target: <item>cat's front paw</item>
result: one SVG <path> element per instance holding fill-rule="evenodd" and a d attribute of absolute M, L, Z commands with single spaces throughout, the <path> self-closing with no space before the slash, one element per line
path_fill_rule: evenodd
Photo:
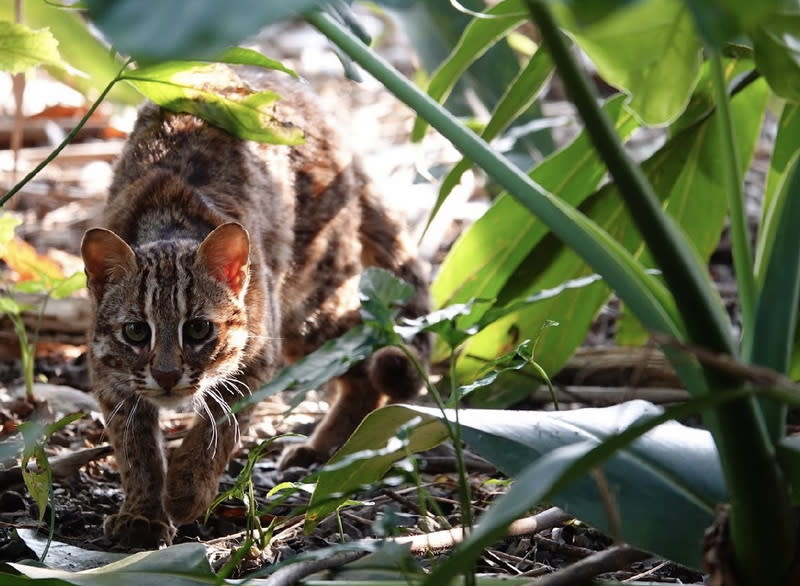
<path fill-rule="evenodd" d="M 284 450 L 278 462 L 278 469 L 283 470 L 294 467 L 310 468 L 313 464 L 323 462 L 324 458 L 321 454 L 308 444 L 299 444 L 288 447 Z"/>
<path fill-rule="evenodd" d="M 150 519 L 146 517 L 125 512 L 120 512 L 106 518 L 103 526 L 106 536 L 117 542 L 123 547 L 132 548 L 156 549 L 161 545 L 171 545 L 176 529 L 167 521 Z"/>
<path fill-rule="evenodd" d="M 195 469 L 186 468 L 184 461 L 172 465 L 168 472 L 164 503 L 165 508 L 171 519 L 179 524 L 188 523 L 204 515 L 208 507 L 218 493 L 218 483 L 217 476 L 203 468 Z"/>

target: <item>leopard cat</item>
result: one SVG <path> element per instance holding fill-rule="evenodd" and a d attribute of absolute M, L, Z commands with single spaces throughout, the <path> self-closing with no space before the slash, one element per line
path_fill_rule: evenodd
<path fill-rule="evenodd" d="M 296 361 L 359 323 L 358 280 L 365 266 L 383 267 L 413 285 L 415 293 L 400 313 L 411 318 L 428 312 L 427 276 L 398 217 L 387 209 L 361 166 L 305 84 L 281 73 L 227 68 L 204 85 L 225 96 L 267 87 L 280 95 L 272 114 L 282 124 L 302 129 L 305 141 L 292 147 L 241 140 L 191 114 L 170 112 L 151 104 L 144 105 L 114 171 L 101 226 L 86 231 L 81 248 L 94 313 L 88 352 L 92 388 L 104 414 L 107 434 L 113 446 L 125 497 L 120 511 L 104 520 L 105 534 L 125 547 L 149 548 L 171 543 L 176 527 L 200 517 L 217 494 L 218 483 L 248 419 L 247 410 L 230 417 L 230 405 L 271 379 L 282 365 Z M 367 413 L 388 402 L 414 399 L 423 382 L 409 359 L 397 348 L 383 348 L 333 381 L 335 400 L 306 443 L 285 450 L 278 465 L 282 468 L 322 461 L 343 443 Z M 196 420 L 178 448 L 167 458 L 158 419 L 159 407 L 174 407 L 183 403 L 193 404 Z M 421 335 L 411 345 L 425 364 L 430 342 Z"/>

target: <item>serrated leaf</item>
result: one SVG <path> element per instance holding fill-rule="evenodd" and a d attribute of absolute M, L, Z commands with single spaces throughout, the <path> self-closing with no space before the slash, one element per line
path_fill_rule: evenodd
<path fill-rule="evenodd" d="M 25 23 L 34 28 L 48 28 L 59 42 L 59 51 L 65 61 L 77 69 L 67 71 L 58 67 L 47 67 L 49 74 L 86 95 L 94 97 L 105 88 L 123 67 L 123 60 L 109 50 L 107 44 L 90 31 L 83 13 L 77 10 L 66 10 L 57 2 L 50 2 L 38 0 L 23 0 L 23 11 Z M 107 97 L 115 103 L 123 103 L 135 106 L 141 102 L 141 95 L 127 84 L 115 84 Z M 14 20 L 14 2 L 0 2 L 0 19 Z M 76 70 L 83 72 L 76 75 Z"/>
<path fill-rule="evenodd" d="M 39 65 L 48 65 L 64 68 L 68 67 L 61 57 L 58 50 L 58 43 L 49 30 L 43 29 L 34 31 L 25 25 L 0 20 L 0 70 L 6 71 L 13 74 L 24 72 Z"/>

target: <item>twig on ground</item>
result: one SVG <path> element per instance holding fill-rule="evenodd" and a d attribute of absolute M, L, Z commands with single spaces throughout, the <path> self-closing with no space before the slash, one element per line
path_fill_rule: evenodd
<path fill-rule="evenodd" d="M 464 532 L 461 526 L 456 528 L 420 535 L 396 537 L 390 540 L 396 543 L 410 544 L 411 552 L 417 554 L 425 554 L 434 553 L 453 548 L 456 545 L 464 540 Z M 510 536 L 517 536 L 535 533 L 552 528 L 572 520 L 572 516 L 557 508 L 553 507 L 535 515 L 520 519 L 512 523 L 509 527 L 506 534 Z"/>
<path fill-rule="evenodd" d="M 289 565 L 279 569 L 263 582 L 264 586 L 292 586 L 305 577 L 320 571 L 339 567 L 365 556 L 369 552 L 363 551 L 346 551 L 333 554 L 328 557 L 321 559 L 306 560 Z"/>
<path fill-rule="evenodd" d="M 624 568 L 635 562 L 652 557 L 649 553 L 633 548 L 627 545 L 618 545 L 596 553 L 552 574 L 540 578 L 535 582 L 530 583 L 530 586 L 582 586 L 591 584 L 595 576 Z"/>

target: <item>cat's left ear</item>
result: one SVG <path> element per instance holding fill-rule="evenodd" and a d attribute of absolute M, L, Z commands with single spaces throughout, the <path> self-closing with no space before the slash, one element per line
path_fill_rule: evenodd
<path fill-rule="evenodd" d="M 249 236 L 246 230 L 238 223 L 232 222 L 221 225 L 211 232 L 201 244 L 198 250 L 196 263 L 204 268 L 216 279 L 232 290 L 235 295 L 240 295 L 247 285 L 250 247 Z"/>
<path fill-rule="evenodd" d="M 113 232 L 102 228 L 94 228 L 86 231 L 81 244 L 81 252 L 84 263 L 88 286 L 97 299 L 100 299 L 107 284 L 116 280 L 125 274 L 130 274 L 137 270 L 135 254 L 128 244 Z"/>

